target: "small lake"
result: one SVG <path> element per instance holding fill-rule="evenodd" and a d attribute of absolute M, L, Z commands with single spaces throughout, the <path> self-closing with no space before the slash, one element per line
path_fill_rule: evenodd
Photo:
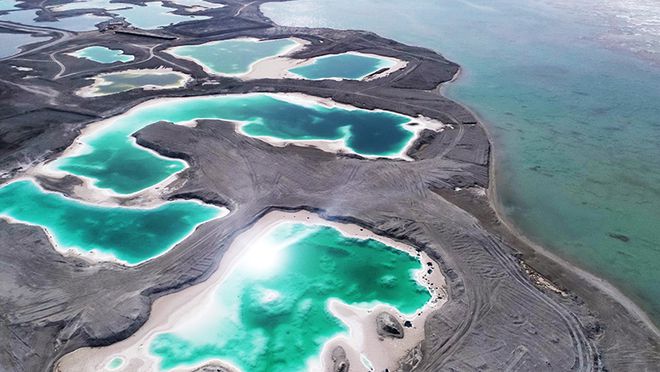
<path fill-rule="evenodd" d="M 84 58 L 98 63 L 109 64 L 116 62 L 129 62 L 134 60 L 134 56 L 126 54 L 122 50 L 110 49 L 106 47 L 97 46 L 93 46 L 78 50 L 68 54 L 78 58 Z"/>
<path fill-rule="evenodd" d="M 16 54 L 20 52 L 22 47 L 30 44 L 48 40 L 48 37 L 38 37 L 23 33 L 6 33 L 0 32 L 0 58 L 8 57 L 12 55 Z"/>
<path fill-rule="evenodd" d="M 376 366 L 378 372 L 391 367 L 423 338 L 425 318 L 444 303 L 444 280 L 437 266 L 423 253 L 419 253 L 412 247 L 379 237 L 356 226 L 328 222 L 306 212 L 287 213 L 273 212 L 260 220 L 231 244 L 216 271 L 204 282 L 157 300 L 147 323 L 130 338 L 105 347 L 80 349 L 62 359 L 58 367 L 63 371 L 112 369 L 121 360 L 121 371 L 147 370 L 154 371 L 192 371 L 206 364 L 233 366 L 236 370 L 258 372 L 320 371 L 335 347 L 341 346 L 350 360 L 351 370 L 364 371 L 362 364 Z M 403 339 L 379 339 L 375 317 L 385 312 L 403 326 Z"/>
<path fill-rule="evenodd" d="M 101 74 L 94 78 L 95 82 L 91 85 L 80 89 L 77 94 L 84 97 L 92 97 L 110 95 L 136 89 L 154 90 L 167 89 L 173 89 L 181 87 L 191 78 L 188 75 L 178 72 L 166 69 L 145 69 L 143 70 L 133 70 L 116 72 Z"/>
<path fill-rule="evenodd" d="M 96 24 L 112 19 L 108 17 L 97 16 L 90 14 L 85 14 L 77 16 L 60 18 L 56 21 L 36 21 L 37 15 L 37 9 L 30 9 L 28 10 L 21 10 L 13 11 L 3 15 L 0 15 L 0 20 L 13 22 L 31 26 L 55 28 L 77 32 L 96 30 Z"/>
<path fill-rule="evenodd" d="M 131 24 L 136 27 L 144 29 L 155 29 L 186 21 L 210 19 L 208 16 L 184 15 L 174 14 L 175 9 L 167 7 L 161 2 L 150 2 L 142 6 L 137 5 L 129 8 L 114 10 L 111 12 L 125 18 Z"/>
<path fill-rule="evenodd" d="M 161 371 L 176 367 L 194 365 L 213 359 L 225 360 L 245 371 L 262 372 L 306 370 L 309 358 L 318 359 L 323 344 L 339 333 L 347 333 L 347 326 L 327 310 L 330 299 L 336 299 L 348 304 L 369 308 L 378 303 L 388 303 L 404 313 L 413 315 L 431 299 L 430 291 L 416 280 L 414 274 L 424 268 L 418 258 L 376 241 L 347 238 L 334 228 L 293 223 L 284 223 L 276 227 L 250 247 L 248 253 L 232 268 L 231 272 L 212 294 L 209 306 L 199 307 L 192 305 L 187 317 L 172 331 L 159 334 L 147 345 L 150 352 L 159 359 Z"/>
<path fill-rule="evenodd" d="M 285 54 L 298 45 L 296 41 L 289 39 L 260 40 L 251 38 L 240 38 L 227 40 L 215 41 L 197 45 L 185 45 L 171 48 L 165 51 L 176 57 L 190 60 L 203 67 L 207 73 L 220 75 L 237 76 L 248 73 L 253 65 L 263 59 Z"/>
<path fill-rule="evenodd" d="M 80 138 L 86 149 L 84 153 L 58 159 L 53 166 L 62 171 L 92 179 L 97 187 L 109 189 L 119 194 L 130 194 L 152 186 L 184 168 L 184 163 L 179 160 L 164 158 L 135 145 L 131 135 L 150 124 L 161 121 L 176 123 L 185 123 L 201 119 L 216 119 L 241 122 L 239 131 L 243 134 L 269 141 L 279 139 L 301 144 L 315 140 L 340 142 L 348 150 L 354 153 L 367 156 L 398 156 L 414 138 L 414 131 L 407 126 L 412 118 L 389 112 L 365 110 L 341 106 L 329 107 L 318 103 L 311 97 L 292 99 L 290 95 L 276 94 L 245 94 L 235 95 L 167 99 L 150 101 L 108 121 L 103 127 Z"/>
<path fill-rule="evenodd" d="M 44 227 L 54 240 L 60 250 L 72 249 L 76 252 L 85 254 L 94 251 L 94 257 L 102 259 L 115 259 L 128 264 L 138 264 L 164 253 L 190 234 L 197 225 L 222 215 L 223 209 L 191 201 L 172 201 L 153 208 L 135 208 L 95 205 L 68 198 L 58 193 L 45 191 L 30 180 L 19 180 L 0 187 L 0 216 L 7 216 L 16 221 Z"/>
<path fill-rule="evenodd" d="M 335 79 L 362 80 L 368 76 L 384 69 L 389 69 L 397 64 L 393 59 L 350 52 L 341 54 L 323 56 L 314 58 L 310 62 L 288 71 L 303 78 L 312 80 Z"/>
<path fill-rule="evenodd" d="M 0 3 L 0 11 L 14 10 L 18 9 L 20 9 L 16 7 L 17 3 L 17 1 L 11 0 L 1 0 Z"/>

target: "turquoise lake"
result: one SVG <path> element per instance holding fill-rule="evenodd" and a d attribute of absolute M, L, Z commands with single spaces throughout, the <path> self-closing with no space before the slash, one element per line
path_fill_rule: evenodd
<path fill-rule="evenodd" d="M 259 40 L 248 38 L 241 38 L 239 39 L 233 39 L 209 42 L 204 44 L 179 46 L 171 48 L 165 51 L 176 57 L 190 59 L 201 66 L 210 73 L 224 75 L 241 75 L 249 72 L 252 65 L 262 59 L 284 54 L 298 44 L 292 39 Z"/>
<path fill-rule="evenodd" d="M 124 54 L 123 50 L 110 49 L 106 47 L 96 46 L 88 47 L 76 51 L 69 54 L 78 58 L 84 58 L 96 62 L 106 64 L 117 62 L 129 62 L 135 60 L 133 55 Z"/>
<path fill-rule="evenodd" d="M 293 2 L 265 4 L 262 8 L 274 21 L 286 25 L 368 30 L 404 43 L 432 48 L 464 67 L 461 77 L 445 89 L 448 96 L 472 108 L 484 119 L 495 145 L 497 194 L 502 212 L 531 239 L 614 284 L 641 306 L 658 325 L 660 318 L 660 185 L 660 68 L 630 52 L 601 42 L 601 36 L 612 32 L 607 21 L 591 18 L 593 13 L 554 8 L 546 2 L 515 0 L 438 1 L 434 0 L 405 1 L 341 0 L 330 2 L 315 0 L 297 0 Z M 380 17 L 372 17 L 377 6 Z"/>
<path fill-rule="evenodd" d="M 373 240 L 349 239 L 333 228 L 295 223 L 282 223 L 257 240 L 212 293 L 209 306 L 191 306 L 191 310 L 176 329 L 158 334 L 147 345 L 150 353 L 159 358 L 161 371 L 181 366 L 193 366 L 212 359 L 227 361 L 247 372 L 280 372 L 305 371 L 309 359 L 318 359 L 324 343 L 340 333 L 348 334 L 348 328 L 327 310 L 329 299 L 337 299 L 347 304 L 369 308 L 378 303 L 385 303 L 395 307 L 404 314 L 413 314 L 431 299 L 430 291 L 414 279 L 414 273 L 424 268 L 418 258 Z"/>
<path fill-rule="evenodd" d="M 129 264 L 138 264 L 164 253 L 191 233 L 197 225 L 222 215 L 222 209 L 190 201 L 172 201 L 157 207 L 145 209 L 122 207 L 108 207 L 89 204 L 65 197 L 58 193 L 44 191 L 33 182 L 28 180 L 20 180 L 0 187 L 0 216 L 8 216 L 17 221 L 45 227 L 55 240 L 60 248 L 67 249 L 73 248 L 83 252 L 94 250 L 105 255 L 109 255 Z"/>
<path fill-rule="evenodd" d="M 339 79 L 360 80 L 384 68 L 389 68 L 395 65 L 394 61 L 387 59 L 349 53 L 325 56 L 314 58 L 311 63 L 291 69 L 289 71 L 306 79 L 316 80 L 327 79 Z"/>
<path fill-rule="evenodd" d="M 85 153 L 71 157 L 60 158 L 53 163 L 57 169 L 93 179 L 95 186 L 108 189 L 120 194 L 130 194 L 152 186 L 184 168 L 185 164 L 179 160 L 164 158 L 135 145 L 131 135 L 150 124 L 160 121 L 183 123 L 198 119 L 218 119 L 244 122 L 240 130 L 247 135 L 258 138 L 264 136 L 290 140 L 343 140 L 356 154 L 385 156 L 400 153 L 414 136 L 405 126 L 411 119 L 398 114 L 357 109 L 350 110 L 339 107 L 327 107 L 316 104 L 299 105 L 268 94 L 251 94 L 171 99 L 155 105 L 142 105 L 115 119 L 110 124 L 92 134 L 80 138 L 90 148 Z"/>

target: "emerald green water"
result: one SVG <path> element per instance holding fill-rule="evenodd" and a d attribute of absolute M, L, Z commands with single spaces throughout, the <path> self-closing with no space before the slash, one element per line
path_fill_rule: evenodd
<path fill-rule="evenodd" d="M 230 75 L 240 75 L 249 72 L 252 64 L 262 59 L 279 55 L 284 54 L 297 44 L 291 39 L 260 40 L 247 38 L 241 38 L 209 42 L 197 45 L 186 45 L 171 48 L 165 51 L 175 56 L 190 59 L 211 72 L 215 74 Z"/>
<path fill-rule="evenodd" d="M 391 67 L 396 63 L 387 59 L 348 53 L 324 56 L 315 58 L 311 64 L 305 65 L 288 70 L 306 79 L 316 80 L 337 78 L 335 79 L 345 79 L 360 80 L 381 69 Z"/>
<path fill-rule="evenodd" d="M 31 181 L 21 180 L 4 185 L 0 189 L 0 215 L 9 217 L 20 222 L 42 226 L 52 235 L 60 248 L 67 249 L 71 248 L 85 252 L 94 250 L 103 254 L 108 254 L 129 264 L 137 264 L 164 253 L 192 232 L 197 225 L 219 216 L 221 212 L 218 208 L 189 201 L 173 201 L 154 208 L 144 209 L 121 207 L 107 207 L 83 203 L 56 193 L 44 191 Z"/>
<path fill-rule="evenodd" d="M 123 365 L 124 361 L 122 358 L 117 357 L 115 358 L 114 358 L 108 363 L 107 368 L 111 370 L 117 369 Z"/>
<path fill-rule="evenodd" d="M 102 75 L 103 83 L 95 86 L 91 92 L 95 95 L 106 95 L 118 93 L 136 89 L 146 88 L 169 89 L 180 87 L 187 77 L 187 76 L 180 73 L 172 72 L 159 72 L 155 73 L 152 71 L 132 71 L 128 72 L 115 72 Z"/>
<path fill-rule="evenodd" d="M 528 236 L 554 252 L 613 283 L 642 307 L 660 325 L 660 74 L 659 67 L 618 46 L 604 43 L 601 36 L 620 33 L 608 19 L 604 19 L 582 2 L 564 1 L 561 8 L 552 7 L 555 2 L 531 0 L 429 0 L 409 1 L 339 0 L 331 2 L 316 0 L 298 0 L 293 2 L 265 4 L 262 8 L 267 16 L 283 25 L 365 29 L 405 43 L 434 49 L 461 65 L 464 73 L 446 89 L 450 97 L 470 106 L 483 118 L 494 141 L 497 194 L 505 214 Z M 620 5 L 616 18 L 643 21 L 641 15 L 627 12 L 625 2 L 615 2 Z M 631 28 L 622 31 L 631 39 L 648 32 Z M 376 8 L 380 17 L 372 17 Z"/>
<path fill-rule="evenodd" d="M 349 148 L 358 154 L 386 156 L 400 153 L 414 134 L 403 125 L 411 119 L 398 114 L 357 109 L 351 110 L 338 107 L 327 107 L 312 103 L 301 105 L 283 100 L 283 96 L 264 94 L 180 98 L 149 105 L 142 105 L 116 118 L 108 125 L 91 135 L 80 138 L 86 146 L 86 152 L 75 156 L 60 158 L 53 164 L 57 169 L 93 179 L 96 187 L 110 189 L 119 194 L 130 194 L 152 186 L 183 169 L 185 165 L 182 161 L 160 157 L 149 151 L 135 145 L 131 135 L 149 124 L 161 121 L 183 123 L 198 119 L 219 119 L 245 122 L 240 131 L 250 136 L 259 138 L 265 136 L 288 140 L 344 140 Z"/>
<path fill-rule="evenodd" d="M 210 359 L 221 359 L 232 363 L 246 372 L 304 371 L 309 358 L 318 358 L 324 343 L 339 333 L 347 333 L 347 327 L 327 310 L 329 299 L 338 299 L 346 304 L 370 307 L 377 303 L 385 303 L 395 307 L 404 314 L 412 314 L 426 304 L 431 298 L 429 291 L 414 279 L 414 272 L 423 268 L 420 261 L 406 253 L 372 240 L 359 240 L 346 237 L 333 228 L 292 223 L 282 223 L 249 247 L 245 257 L 241 259 L 214 292 L 208 306 L 193 307 L 177 328 L 170 332 L 158 334 L 148 345 L 150 352 L 159 358 L 161 371 L 176 367 L 196 365 Z"/>
<path fill-rule="evenodd" d="M 125 54 L 122 50 L 118 50 L 110 49 L 106 47 L 96 46 L 88 47 L 75 51 L 70 55 L 80 58 L 85 58 L 95 62 L 101 63 L 108 64 L 116 62 L 129 62 L 134 60 L 134 56 Z"/>

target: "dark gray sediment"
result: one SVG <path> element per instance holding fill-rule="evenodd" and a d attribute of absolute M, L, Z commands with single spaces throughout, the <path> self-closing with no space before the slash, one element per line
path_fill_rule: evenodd
<path fill-rule="evenodd" d="M 351 222 L 422 249 L 439 263 L 447 279 L 449 299 L 425 324 L 426 338 L 415 354 L 416 370 L 654 370 L 660 363 L 660 342 L 657 335 L 619 304 L 618 299 L 600 291 L 567 268 L 539 254 L 504 226 L 491 208 L 484 190 L 489 184 L 489 143 L 485 132 L 468 111 L 438 94 L 437 86 L 455 76 L 459 67 L 430 50 L 400 44 L 367 32 L 282 27 L 274 25 L 257 11 L 261 1 L 227 1 L 228 7 L 209 11 L 214 20 L 180 24 L 160 32 L 177 40 L 108 31 L 75 34 L 53 31 L 58 37 L 32 52 L 0 62 L 0 183 L 22 174 L 32 165 L 54 157 L 73 141 L 85 124 L 118 114 L 153 97 L 252 92 L 301 92 L 364 108 L 377 108 L 438 119 L 454 127 L 437 134 L 426 130 L 408 154 L 416 161 L 368 160 L 295 146 L 277 147 L 237 134 L 231 124 L 203 120 L 195 128 L 156 123 L 135 134 L 139 144 L 165 155 L 183 158 L 192 165 L 176 181 L 177 188 L 162 198 L 193 198 L 229 206 L 232 212 L 225 218 L 201 225 L 196 232 L 168 253 L 134 268 L 108 263 L 93 264 L 55 252 L 41 228 L 0 221 L 0 371 L 38 371 L 52 369 L 59 357 L 80 347 L 110 344 L 129 336 L 147 320 L 152 300 L 203 281 L 213 272 L 232 240 L 270 210 L 311 210 L 328 219 Z M 238 36 L 275 37 L 295 36 L 309 40 L 311 45 L 296 55 L 300 58 L 352 50 L 389 56 L 408 61 L 407 67 L 386 77 L 366 82 L 341 81 L 263 80 L 245 82 L 206 75 L 199 66 L 159 52 L 171 46 Z M 166 91 L 132 91 L 100 98 L 84 99 L 73 94 L 97 73 L 132 68 L 155 68 L 163 65 L 191 75 L 196 79 L 185 88 Z M 137 56 L 133 63 L 106 67 L 63 54 L 87 45 L 106 45 Z M 42 180 L 49 189 L 67 191 L 76 179 L 59 182 Z M 41 77 L 28 79 L 11 65 L 32 67 Z M 540 275 L 559 288 L 544 285 Z"/>

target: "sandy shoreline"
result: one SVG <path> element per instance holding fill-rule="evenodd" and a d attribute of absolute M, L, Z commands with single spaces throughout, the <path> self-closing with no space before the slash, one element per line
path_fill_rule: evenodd
<path fill-rule="evenodd" d="M 362 324 L 368 319 L 372 319 L 376 312 L 372 311 L 351 313 L 352 307 L 337 307 L 333 305 L 333 312 L 337 311 L 349 322 L 351 338 L 333 338 L 329 344 L 342 343 L 349 348 L 349 355 L 355 356 L 358 352 L 374 358 L 387 357 L 377 362 L 385 364 L 395 363 L 410 349 L 420 342 L 424 336 L 423 320 L 446 301 L 445 281 L 437 264 L 424 253 L 402 243 L 378 236 L 371 232 L 358 226 L 324 220 L 317 215 L 306 211 L 292 212 L 275 211 L 268 214 L 260 219 L 251 227 L 239 235 L 226 252 L 214 273 L 205 281 L 175 293 L 159 298 L 153 303 L 150 317 L 140 329 L 126 340 L 102 348 L 82 348 L 64 356 L 56 365 L 56 371 L 100 371 L 115 357 L 121 356 L 125 361 L 119 371 L 139 371 L 156 369 L 158 360 L 149 354 L 147 349 L 149 341 L 158 334 L 176 328 L 178 320 L 191 312 L 190 308 L 185 306 L 194 303 L 199 309 L 212 304 L 212 295 L 225 278 L 229 275 L 231 269 L 246 252 L 244 248 L 275 226 L 283 222 L 295 222 L 334 227 L 346 236 L 364 239 L 371 238 L 420 258 L 424 270 L 432 268 L 433 275 L 425 275 L 422 281 L 431 288 L 432 300 L 416 315 L 404 317 L 413 320 L 414 327 L 405 329 L 406 335 L 403 339 L 379 341 L 374 331 L 375 325 Z M 177 372 L 190 371 L 199 366 L 172 369 Z M 378 310 L 393 310 L 387 306 L 379 305 Z M 357 366 L 361 364 L 359 360 L 352 360 L 351 365 Z M 403 315 L 394 312 L 399 319 L 404 319 Z M 325 345 L 323 354 L 327 353 L 328 345 Z M 426 262 L 432 262 L 432 266 L 427 266 Z"/>

